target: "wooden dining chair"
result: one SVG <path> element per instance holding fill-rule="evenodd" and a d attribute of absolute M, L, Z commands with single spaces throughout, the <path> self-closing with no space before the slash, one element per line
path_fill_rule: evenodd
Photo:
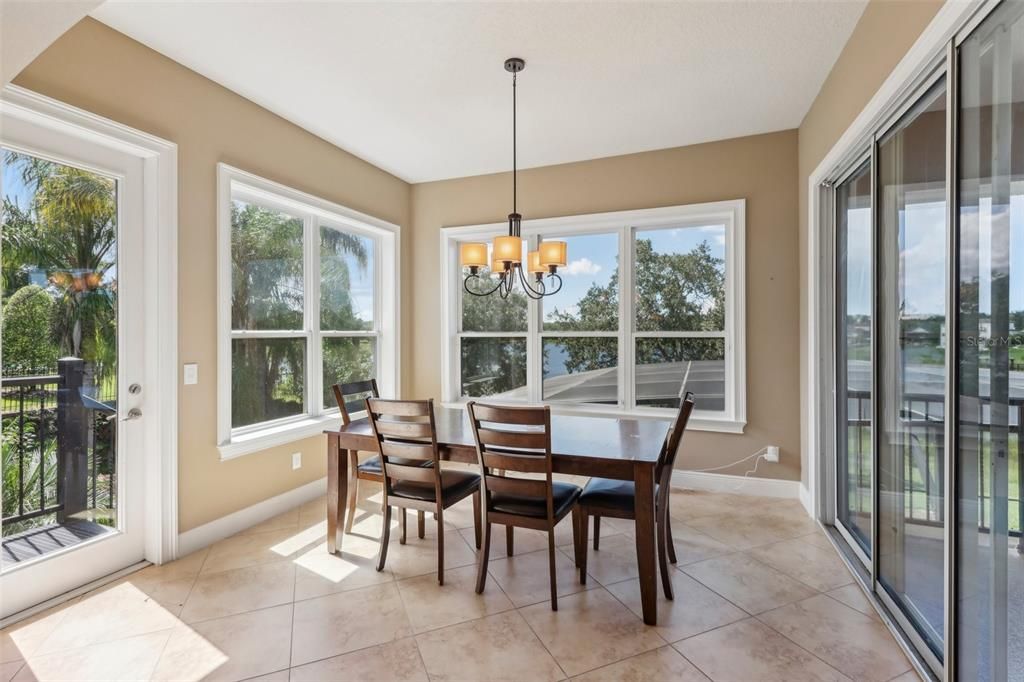
<path fill-rule="evenodd" d="M 507 538 L 511 543 L 511 529 L 516 526 L 548 532 L 550 586 L 552 611 L 557 611 L 554 528 L 573 509 L 582 491 L 577 485 L 552 481 L 550 409 L 546 407 L 503 407 L 480 404 L 470 401 L 467 407 L 476 443 L 481 475 L 480 485 L 483 495 L 483 540 L 479 560 L 476 593 L 483 593 L 487 577 L 492 523 L 507 526 Z M 574 544 L 578 546 L 579 529 L 575 513 L 573 519 Z M 534 478 L 512 477 L 511 473 L 529 474 Z"/>
<path fill-rule="evenodd" d="M 686 426 L 694 405 L 693 394 L 687 391 L 663 445 L 655 470 L 655 509 L 658 557 L 665 597 L 670 600 L 674 598 L 668 563 L 676 564 L 676 559 L 670 526 L 669 497 L 673 467 Z M 588 529 L 589 517 L 594 516 L 594 551 L 599 550 L 600 518 L 604 516 L 624 519 L 635 520 L 634 482 L 599 478 L 592 478 L 585 486 L 578 503 L 580 535 L 577 551 L 580 584 L 586 584 Z"/>
<path fill-rule="evenodd" d="M 438 583 L 444 585 L 444 510 L 471 495 L 473 499 L 476 539 L 479 548 L 481 533 L 480 502 L 480 476 L 473 472 L 441 469 L 432 400 L 414 401 L 387 400 L 369 398 L 364 402 L 377 444 L 383 475 L 383 531 L 381 536 L 377 571 L 382 571 L 385 565 L 390 537 L 392 507 L 397 507 L 400 515 L 400 545 L 406 543 L 406 509 L 414 509 L 420 512 L 433 512 L 437 522 Z"/>
<path fill-rule="evenodd" d="M 345 533 L 351 533 L 356 513 L 358 480 L 363 480 L 383 483 L 383 476 L 380 457 L 376 455 L 369 457 L 360 464 L 357 451 L 352 450 L 349 456 L 349 481 Z M 378 398 L 379 394 L 376 379 L 359 381 L 332 385 L 332 390 L 339 408 L 343 424 L 348 425 L 351 420 L 351 415 L 364 411 L 366 397 Z M 425 520 L 423 511 L 418 511 L 417 519 L 418 525 L 418 537 L 422 539 L 425 534 Z M 428 462 L 423 466 L 429 466 Z"/>

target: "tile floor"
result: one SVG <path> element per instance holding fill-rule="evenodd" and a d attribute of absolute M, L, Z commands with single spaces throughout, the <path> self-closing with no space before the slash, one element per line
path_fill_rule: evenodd
<path fill-rule="evenodd" d="M 143 570 L 0 632 L 0 682 L 35 680 L 525 680 L 848 680 L 916 679 L 911 667 L 825 538 L 794 501 L 674 490 L 671 510 L 678 562 L 673 574 L 676 599 L 670 603 L 659 594 L 659 625 L 643 625 L 631 523 L 605 519 L 600 552 L 590 552 L 588 585 L 580 586 L 574 572 L 569 521 L 558 527 L 559 612 L 549 610 L 546 541 L 541 534 L 517 529 L 515 556 L 505 557 L 503 534 L 497 534 L 485 594 L 476 596 L 471 504 L 468 499 L 446 515 L 446 579 L 443 588 L 435 580 L 436 524 L 428 521 L 427 538 L 399 546 L 395 532 L 385 572 L 373 570 L 381 525 L 379 488 L 363 483 L 354 533 L 345 537 L 343 557 L 326 554 L 324 499 L 313 501 L 168 565 Z"/>

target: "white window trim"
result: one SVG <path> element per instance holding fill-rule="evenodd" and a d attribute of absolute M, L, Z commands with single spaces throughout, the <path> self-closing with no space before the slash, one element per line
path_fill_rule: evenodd
<path fill-rule="evenodd" d="M 218 219 L 218 448 L 223 461 L 317 435 L 327 429 L 340 427 L 341 420 L 336 407 L 322 407 L 322 338 L 344 336 L 377 338 L 376 377 L 383 396 L 397 396 L 400 377 L 400 227 L 219 162 L 217 169 Z M 231 393 L 232 387 L 231 340 L 248 334 L 231 330 L 231 201 L 237 195 L 302 218 L 304 233 L 304 329 L 298 330 L 252 332 L 259 338 L 278 336 L 307 339 L 305 399 L 307 409 L 303 414 L 235 429 L 231 425 Z M 375 239 L 374 260 L 375 294 L 374 331 L 321 332 L 319 328 L 319 230 L 321 225 L 328 225 Z"/>
<path fill-rule="evenodd" d="M 649 209 L 527 220 L 522 223 L 522 237 L 533 240 L 539 235 L 547 237 L 613 232 L 620 234 L 620 282 L 632 282 L 634 231 L 644 229 L 724 224 L 726 229 L 726 384 L 728 389 L 724 414 L 696 410 L 687 426 L 698 430 L 741 434 L 746 424 L 745 263 L 745 199 L 725 201 Z M 461 407 L 466 401 L 461 395 L 459 368 L 460 305 L 462 285 L 458 254 L 458 242 L 473 240 L 485 241 L 508 231 L 506 222 L 441 228 L 440 240 L 442 336 L 442 402 L 447 406 Z M 675 412 L 669 408 L 624 407 L 633 403 L 632 370 L 632 340 L 637 336 L 699 336 L 699 333 L 645 333 L 632 331 L 632 299 L 620 294 L 620 320 L 630 320 L 616 332 L 579 332 L 583 336 L 613 336 L 619 339 L 619 371 L 620 395 L 625 401 L 618 406 L 551 403 L 552 412 L 565 414 L 627 416 L 665 419 Z M 527 385 L 531 403 L 541 403 L 541 367 L 539 345 L 543 335 L 566 336 L 574 333 L 543 333 L 539 331 L 540 305 L 530 300 L 527 332 L 474 333 L 474 336 L 526 337 L 528 350 Z"/>

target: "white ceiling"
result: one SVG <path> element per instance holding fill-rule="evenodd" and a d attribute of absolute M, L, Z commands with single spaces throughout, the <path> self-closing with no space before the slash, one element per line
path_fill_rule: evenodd
<path fill-rule="evenodd" d="M 506 171 L 511 165 L 511 76 L 502 69 L 506 57 L 521 56 L 528 66 L 519 79 L 519 166 L 539 166 L 677 146 L 798 127 L 861 14 L 867 0 L 642 3 L 525 3 L 153 2 L 110 0 L 91 13 L 94 17 L 331 142 L 410 182 Z"/>

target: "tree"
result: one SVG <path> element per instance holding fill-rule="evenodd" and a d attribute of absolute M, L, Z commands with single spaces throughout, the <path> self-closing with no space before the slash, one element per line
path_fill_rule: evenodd
<path fill-rule="evenodd" d="M 526 385 L 526 341 L 520 337 L 464 338 L 460 351 L 461 357 L 463 394 L 470 396 L 485 396 L 505 392 Z M 515 290 L 507 299 L 501 299 L 497 293 L 486 296 L 476 296 L 463 292 L 462 301 L 462 328 L 466 331 L 489 332 L 526 332 L 528 299 L 520 290 Z M 473 291 L 482 293 L 490 290 L 496 282 L 487 268 L 482 268 L 480 280 L 471 280 L 470 286 Z"/>
<path fill-rule="evenodd" d="M 9 376 L 30 375 L 41 372 L 52 371 L 56 366 L 59 350 L 50 335 L 51 318 L 55 305 L 49 294 L 37 285 L 28 285 L 17 290 L 7 301 L 3 309 L 2 330 L 2 349 L 4 357 L 4 373 Z"/>

